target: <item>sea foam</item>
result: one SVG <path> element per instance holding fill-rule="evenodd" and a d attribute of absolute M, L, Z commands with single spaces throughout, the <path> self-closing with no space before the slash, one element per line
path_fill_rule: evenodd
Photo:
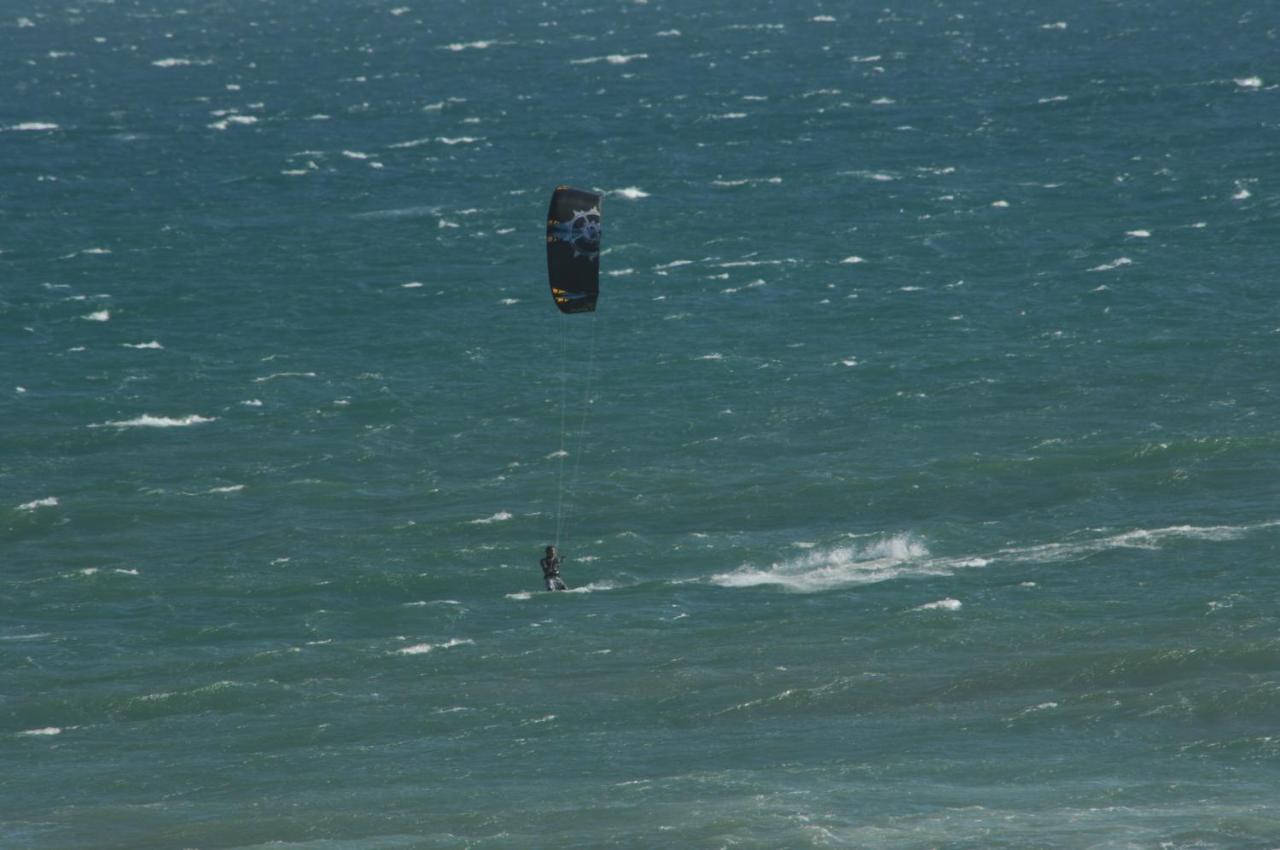
<path fill-rule="evenodd" d="M 454 638 L 442 643 L 437 644 L 423 643 L 413 645 L 396 650 L 394 654 L 409 655 L 425 654 L 438 649 L 450 648 L 463 645 L 473 645 L 475 640 Z"/>
<path fill-rule="evenodd" d="M 183 417 L 160 417 L 144 414 L 133 419 L 92 424 L 87 427 L 94 428 L 113 427 L 118 428 L 141 427 L 155 427 L 159 428 L 178 427 L 184 427 L 216 421 L 218 417 L 205 417 L 193 414 Z"/>
<path fill-rule="evenodd" d="M 724 587 L 735 588 L 763 585 L 778 585 L 794 591 L 813 592 L 849 585 L 880 582 L 905 574 L 939 574 L 946 571 L 929 561 L 929 551 L 923 543 L 910 534 L 900 534 L 862 545 L 852 545 L 812 550 L 799 557 L 774 563 L 765 569 L 746 565 L 732 572 L 713 575 L 710 582 Z"/>

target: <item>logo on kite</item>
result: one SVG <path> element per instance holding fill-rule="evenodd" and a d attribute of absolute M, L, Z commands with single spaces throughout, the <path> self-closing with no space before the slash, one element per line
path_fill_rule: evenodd
<path fill-rule="evenodd" d="M 602 232 L 600 209 L 596 206 L 586 210 L 573 210 L 569 220 L 552 224 L 552 235 L 571 246 L 575 257 L 585 257 L 593 259 L 599 255 Z"/>
<path fill-rule="evenodd" d="M 563 313 L 581 313 L 595 311 L 599 288 L 599 272 L 602 232 L 601 209 L 602 196 L 597 193 L 561 185 L 554 191 L 548 213 L 546 236 L 549 283 L 555 304 Z"/>

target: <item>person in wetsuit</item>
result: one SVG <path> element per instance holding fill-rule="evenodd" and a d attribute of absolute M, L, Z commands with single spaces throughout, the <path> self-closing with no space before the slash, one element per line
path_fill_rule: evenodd
<path fill-rule="evenodd" d="M 547 591 L 562 591 L 568 589 L 560 576 L 559 569 L 561 560 L 554 546 L 547 546 L 545 550 L 545 557 L 540 560 L 540 565 L 542 569 Z"/>

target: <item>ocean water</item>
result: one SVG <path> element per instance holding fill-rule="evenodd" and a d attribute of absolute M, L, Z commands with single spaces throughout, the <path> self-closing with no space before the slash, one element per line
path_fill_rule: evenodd
<path fill-rule="evenodd" d="M 522 3 L 343 0 L 9 0 L 0 11 L 0 846 L 24 850 L 503 848 L 1280 848 L 1280 427 L 1280 8 L 1266 2 L 674 0 Z M 601 300 L 596 315 L 559 316 L 547 290 L 542 228 L 550 189 L 564 182 L 605 193 Z M 537 558 L 558 536 L 572 593 L 542 593 Z"/>

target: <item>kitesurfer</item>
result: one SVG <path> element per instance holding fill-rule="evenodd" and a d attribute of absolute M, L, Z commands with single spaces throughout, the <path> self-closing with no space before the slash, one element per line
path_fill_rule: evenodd
<path fill-rule="evenodd" d="M 550 545 L 545 548 L 545 557 L 540 560 L 540 565 L 542 569 L 547 591 L 563 591 L 567 589 L 559 574 L 561 559 L 558 554 L 555 546 Z"/>

